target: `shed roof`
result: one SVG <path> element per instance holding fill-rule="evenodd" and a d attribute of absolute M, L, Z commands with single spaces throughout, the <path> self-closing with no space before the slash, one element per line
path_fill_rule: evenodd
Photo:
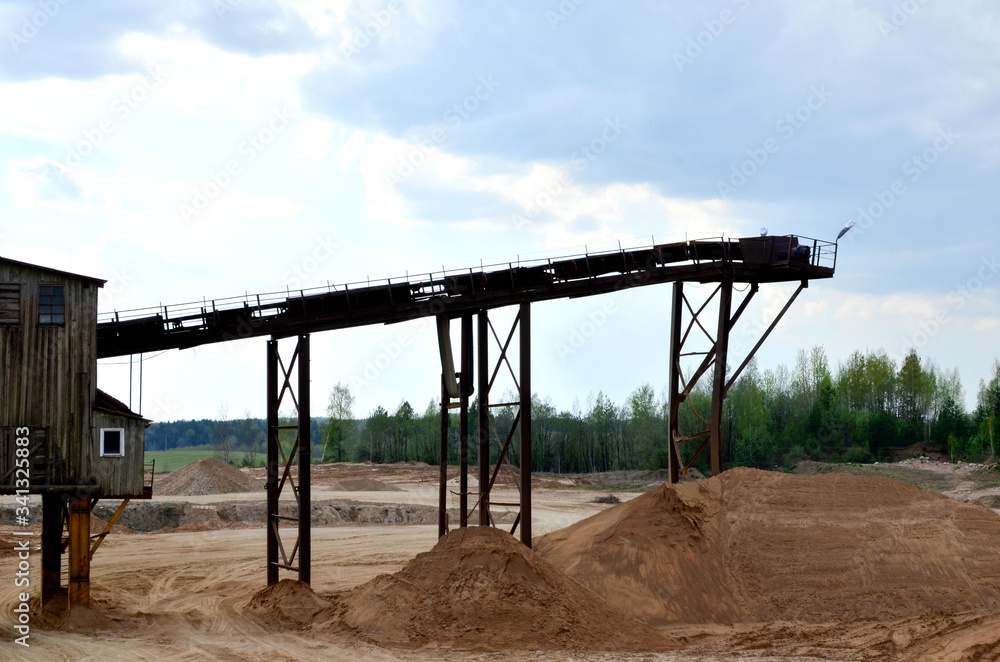
<path fill-rule="evenodd" d="M 22 267 L 26 267 L 80 280 L 97 283 L 99 287 L 103 287 L 107 280 L 60 270 L 44 266 L 11 259 L 6 257 L 0 256 L 0 264 L 10 264 Z"/>
<path fill-rule="evenodd" d="M 143 420 L 149 420 L 131 410 L 127 405 L 99 389 L 96 389 L 96 393 L 94 409 L 115 415 L 133 418 Z"/>

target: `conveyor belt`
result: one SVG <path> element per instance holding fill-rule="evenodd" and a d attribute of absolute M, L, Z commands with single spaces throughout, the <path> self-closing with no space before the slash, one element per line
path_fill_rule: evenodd
<path fill-rule="evenodd" d="M 446 271 L 379 281 L 231 298 L 102 314 L 98 324 L 98 358 L 104 358 L 261 336 L 279 337 L 373 324 L 399 322 L 420 317 L 495 308 L 518 303 L 597 295 L 631 287 L 670 282 L 718 282 L 722 280 L 745 283 L 798 281 L 833 277 L 836 260 L 836 244 L 788 235 L 784 236 L 692 241 L 499 265 L 477 269 Z"/>

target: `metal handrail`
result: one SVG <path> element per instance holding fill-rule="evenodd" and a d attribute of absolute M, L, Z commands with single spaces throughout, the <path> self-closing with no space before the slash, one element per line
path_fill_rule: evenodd
<path fill-rule="evenodd" d="M 543 258 L 524 259 L 480 265 L 477 272 L 473 267 L 449 268 L 442 266 L 442 270 L 426 272 L 427 280 L 422 279 L 425 272 L 409 273 L 405 275 L 350 282 L 339 285 L 329 284 L 292 290 L 266 292 L 252 295 L 248 293 L 209 300 L 193 301 L 178 304 L 153 306 L 120 311 L 116 309 L 98 314 L 98 323 L 126 322 L 159 318 L 156 323 L 173 323 L 175 327 L 183 327 L 187 321 L 201 323 L 207 315 L 252 307 L 259 318 L 282 313 L 289 300 L 336 292 L 353 292 L 395 285 L 431 286 L 448 278 L 488 272 L 546 266 L 558 261 L 619 255 L 627 251 L 652 250 L 665 245 L 693 245 L 714 241 L 734 243 L 739 240 L 722 236 L 687 240 L 670 244 L 645 244 L 624 248 L 619 244 L 618 248 L 593 252 L 586 247 L 583 253 L 572 253 Z M 820 267 L 829 262 L 829 268 L 835 267 L 836 243 L 794 235 L 782 235 L 796 238 L 801 242 L 812 242 L 810 265 Z M 725 253 L 728 260 L 730 253 L 727 246 Z M 438 293 L 432 288 L 427 294 Z"/>

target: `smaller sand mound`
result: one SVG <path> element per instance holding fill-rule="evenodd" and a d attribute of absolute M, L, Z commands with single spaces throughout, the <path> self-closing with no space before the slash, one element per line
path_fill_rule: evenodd
<path fill-rule="evenodd" d="M 42 630 L 51 630 L 92 632 L 96 630 L 108 630 L 115 629 L 119 626 L 101 610 L 102 604 L 94 599 L 90 607 L 78 605 L 70 607 L 68 603 L 68 597 L 64 591 L 43 607 L 39 597 L 32 597 L 29 606 L 31 613 L 31 625 Z"/>
<path fill-rule="evenodd" d="M 396 575 L 382 575 L 348 593 L 341 601 L 338 612 L 340 622 L 378 644 L 404 647 L 439 646 L 445 648 L 492 650 L 663 650 L 671 647 L 663 637 L 633 617 L 613 608 L 590 590 L 568 578 L 507 533 L 490 527 L 472 527 L 448 533 L 430 552 L 420 554 Z"/>
<path fill-rule="evenodd" d="M 183 496 L 253 492 L 264 490 L 264 483 L 244 473 L 231 465 L 215 459 L 202 459 L 172 472 L 164 478 L 154 482 L 154 495 Z"/>
<path fill-rule="evenodd" d="M 396 486 L 372 479 L 344 479 L 332 485 L 329 489 L 332 491 L 404 491 Z"/>
<path fill-rule="evenodd" d="M 244 613 L 251 614 L 266 622 L 276 625 L 286 627 L 291 624 L 297 624 L 304 627 L 314 622 L 326 620 L 332 615 L 330 603 L 315 593 L 309 585 L 292 579 L 284 579 L 257 592 L 243 608 Z"/>

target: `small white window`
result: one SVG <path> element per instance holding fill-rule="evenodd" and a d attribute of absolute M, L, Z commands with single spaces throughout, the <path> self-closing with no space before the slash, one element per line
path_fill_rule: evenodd
<path fill-rule="evenodd" d="M 101 451 L 100 453 L 102 457 L 120 457 L 124 456 L 124 429 L 119 428 L 117 429 L 101 429 Z"/>

